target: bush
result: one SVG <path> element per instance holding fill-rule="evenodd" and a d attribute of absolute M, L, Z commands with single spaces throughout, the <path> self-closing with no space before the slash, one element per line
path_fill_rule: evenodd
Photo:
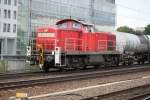
<path fill-rule="evenodd" d="M 0 60 L 0 73 L 3 73 L 7 71 L 8 67 L 8 62 L 5 60 Z"/>

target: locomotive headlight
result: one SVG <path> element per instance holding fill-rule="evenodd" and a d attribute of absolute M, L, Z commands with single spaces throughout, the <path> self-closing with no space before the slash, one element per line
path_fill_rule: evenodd
<path fill-rule="evenodd" d="M 51 62 L 53 59 L 53 57 L 51 56 L 47 56 L 46 59 L 47 62 Z"/>
<path fill-rule="evenodd" d="M 27 46 L 27 51 L 26 55 L 29 56 L 31 56 L 31 46 Z"/>

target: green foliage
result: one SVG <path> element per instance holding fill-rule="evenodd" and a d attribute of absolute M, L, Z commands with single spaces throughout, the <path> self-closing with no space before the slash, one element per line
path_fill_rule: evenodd
<path fill-rule="evenodd" d="M 0 73 L 5 73 L 7 71 L 8 67 L 8 61 L 4 60 L 0 60 Z"/>
<path fill-rule="evenodd" d="M 130 28 L 127 26 L 122 26 L 118 28 L 117 27 L 117 31 L 122 32 L 133 33 L 134 34 L 135 33 L 134 29 Z"/>
<path fill-rule="evenodd" d="M 138 31 L 134 31 L 134 34 L 141 35 L 145 34 L 144 33 L 143 31 L 136 30 Z"/>
<path fill-rule="evenodd" d="M 144 32 L 145 34 L 150 35 L 150 24 L 146 26 Z"/>
<path fill-rule="evenodd" d="M 143 31 L 135 30 L 134 29 L 127 26 L 122 26 L 116 29 L 118 30 L 116 31 L 129 33 L 140 35 L 144 34 L 144 32 Z"/>

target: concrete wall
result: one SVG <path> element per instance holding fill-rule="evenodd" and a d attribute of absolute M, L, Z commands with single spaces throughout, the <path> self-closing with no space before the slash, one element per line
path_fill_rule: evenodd
<path fill-rule="evenodd" d="M 26 64 L 25 60 L 19 60 L 15 59 L 13 60 L 7 60 L 8 62 L 8 67 L 7 71 L 11 71 L 22 70 L 26 69 Z"/>
<path fill-rule="evenodd" d="M 28 72 L 33 71 L 31 72 L 35 71 L 39 71 L 39 67 L 37 66 L 30 66 L 30 64 L 25 61 L 27 60 L 23 59 L 6 59 L 8 60 L 4 59 L 6 60 L 0 60 L 0 73 L 6 73 L 21 72 Z"/>
<path fill-rule="evenodd" d="M 7 70 L 8 66 L 8 62 L 5 60 L 0 60 L 0 73 L 5 73 Z"/>
<path fill-rule="evenodd" d="M 39 69 L 39 67 L 37 66 L 30 66 L 30 64 L 25 61 L 27 60 L 23 59 L 9 59 L 7 60 L 8 64 L 7 71 L 10 72 L 28 72 L 33 71 L 31 72 L 36 71 L 40 70 Z"/>

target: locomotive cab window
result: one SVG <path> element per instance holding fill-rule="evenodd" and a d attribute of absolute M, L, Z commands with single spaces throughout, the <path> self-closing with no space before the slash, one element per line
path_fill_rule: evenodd
<path fill-rule="evenodd" d="M 59 24 L 57 26 L 58 28 L 62 28 L 65 29 L 63 28 L 68 28 L 68 23 L 66 21 L 65 23 Z"/>
<path fill-rule="evenodd" d="M 89 26 L 90 31 L 93 32 L 94 32 L 94 30 L 93 26 Z"/>
<path fill-rule="evenodd" d="M 80 29 L 81 28 L 81 24 L 80 23 L 74 22 L 72 27 L 76 29 Z"/>
<path fill-rule="evenodd" d="M 86 26 L 85 29 L 87 32 L 94 32 L 94 28 L 91 26 Z"/>

